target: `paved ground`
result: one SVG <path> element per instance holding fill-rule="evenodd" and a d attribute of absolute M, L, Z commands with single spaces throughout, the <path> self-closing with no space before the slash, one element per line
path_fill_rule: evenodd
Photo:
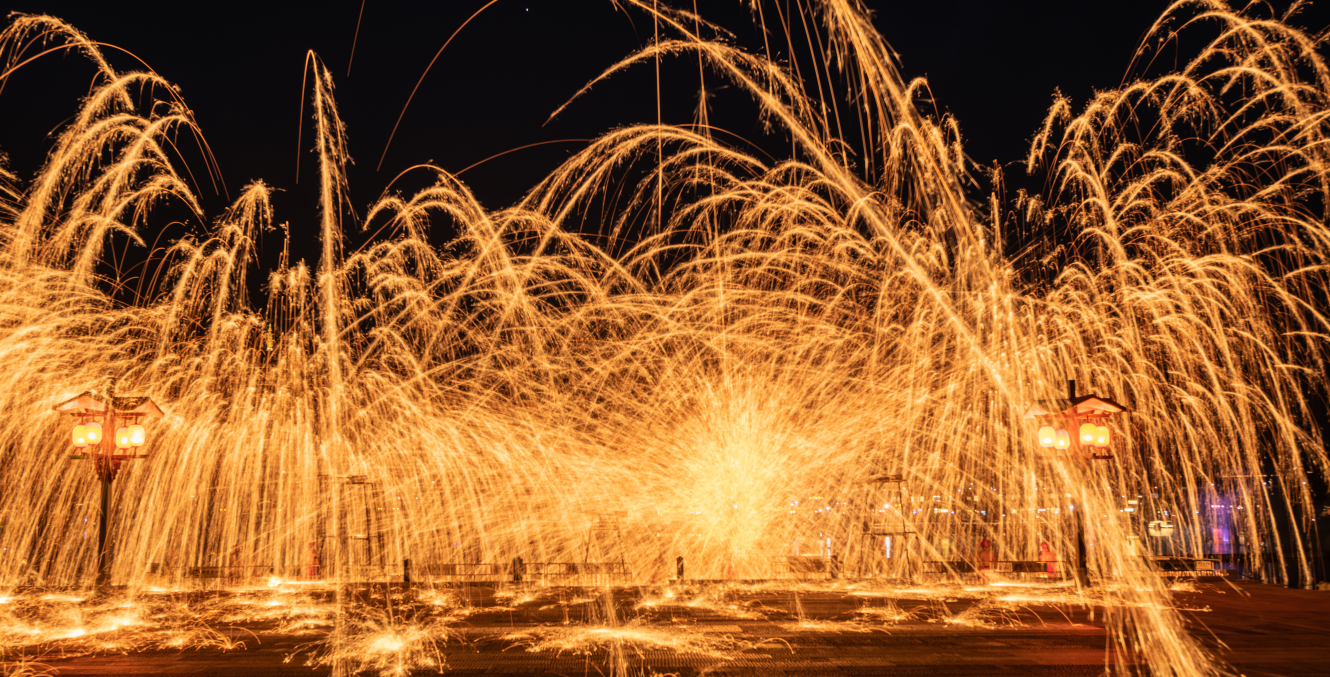
<path fill-rule="evenodd" d="M 1188 613 L 1197 627 L 1196 631 L 1216 653 L 1231 663 L 1248 677 L 1264 677 L 1276 675 L 1330 675 L 1330 593 L 1286 588 L 1243 582 L 1236 591 L 1226 585 L 1205 585 L 1199 593 L 1177 595 L 1179 606 L 1209 608 L 1209 612 Z"/>
<path fill-rule="evenodd" d="M 753 589 L 720 593 L 699 588 L 683 591 L 675 598 L 654 599 L 635 589 L 617 590 L 610 599 L 579 589 L 547 589 L 534 596 L 508 596 L 490 586 L 448 591 L 452 601 L 464 598 L 470 605 L 461 616 L 432 616 L 428 603 L 412 605 L 399 595 L 395 612 L 383 613 L 381 603 L 395 599 L 371 592 L 373 613 L 352 618 L 343 624 L 357 628 L 355 655 L 377 654 L 391 659 L 380 665 L 350 664 L 375 675 L 395 659 L 444 658 L 449 675 L 543 674 L 578 675 L 634 674 L 811 676 L 816 675 L 1036 675 L 1101 675 L 1108 655 L 1101 610 L 1092 621 L 1089 610 L 1050 605 L 1000 609 L 973 599 L 923 593 L 876 597 L 829 590 L 780 591 Z M 1330 675 L 1330 594 L 1245 583 L 1236 588 L 1217 582 L 1177 596 L 1180 607 L 1211 609 L 1189 613 L 1206 643 L 1248 677 L 1279 675 Z M 150 650 L 124 655 L 42 656 L 29 674 L 90 675 L 327 675 L 331 667 L 308 665 L 322 636 L 317 610 L 283 615 L 284 622 L 253 620 L 227 628 L 226 635 L 247 645 L 244 649 Z M 401 653 L 383 652 L 384 628 L 433 628 L 438 643 L 405 641 Z M 12 664 L 0 674 L 23 674 Z M 435 674 L 435 670 L 417 669 L 414 674 Z"/>

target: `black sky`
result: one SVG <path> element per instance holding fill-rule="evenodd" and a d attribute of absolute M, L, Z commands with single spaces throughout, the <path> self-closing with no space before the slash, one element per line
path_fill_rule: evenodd
<path fill-rule="evenodd" d="M 221 167 L 231 198 L 250 180 L 262 179 L 284 191 L 276 197 L 277 221 L 290 221 L 293 235 L 312 234 L 317 220 L 312 143 L 307 119 L 302 147 L 297 145 L 305 52 L 314 49 L 337 76 L 337 97 L 356 163 L 349 172 L 353 203 L 361 214 L 400 170 L 427 161 L 456 172 L 504 151 L 537 142 L 592 138 L 618 126 L 655 120 L 654 73 L 645 67 L 614 77 L 545 126 L 546 116 L 600 71 L 650 42 L 652 25 L 644 15 L 617 11 L 611 0 L 498 0 L 461 31 L 424 80 L 378 172 L 374 169 L 411 90 L 445 40 L 487 0 L 450 0 L 430 4 L 370 2 L 339 2 L 197 3 L 161 2 L 118 3 L 11 0 L 10 10 L 59 16 L 97 40 L 127 49 L 181 89 Z M 877 27 L 899 54 L 906 77 L 927 76 L 939 105 L 958 117 L 968 153 L 979 162 L 1018 162 L 1058 88 L 1082 105 L 1095 89 L 1120 84 L 1139 40 L 1168 3 L 1151 0 L 1117 2 L 939 0 L 932 2 L 871 2 Z M 49 146 L 48 134 L 74 113 L 93 73 L 79 56 L 49 56 L 14 76 L 0 94 L 0 147 L 21 177 L 31 177 Z M 516 151 L 470 169 L 462 176 L 488 208 L 508 206 L 584 142 L 573 141 Z M 665 122 L 689 123 L 697 87 L 697 61 L 684 57 L 663 67 Z M 769 146 L 781 140 L 763 137 L 756 110 L 743 94 L 724 89 L 713 103 L 713 119 L 732 131 Z M 733 32 L 738 43 L 753 52 L 763 47 L 744 0 L 699 0 L 700 13 Z M 229 202 L 213 190 L 197 167 L 198 192 L 212 218 Z M 264 242 L 263 259 L 271 263 L 281 243 Z M 137 67 L 128 56 L 113 55 L 113 62 L 124 70 Z M 1320 13 L 1304 17 L 1303 26 L 1321 29 Z M 787 59 L 782 37 L 772 36 L 772 47 Z"/>

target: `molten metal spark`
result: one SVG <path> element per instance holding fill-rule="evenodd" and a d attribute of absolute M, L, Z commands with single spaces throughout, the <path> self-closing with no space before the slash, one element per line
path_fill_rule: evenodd
<path fill-rule="evenodd" d="M 391 235 L 343 253 L 348 142 L 333 99 L 333 76 L 313 54 L 307 60 L 320 182 L 317 231 L 323 250 L 316 270 L 287 261 L 268 273 L 264 307 L 246 298 L 258 234 L 274 225 L 267 184 L 249 184 L 229 210 L 208 221 L 183 175 L 174 142 L 204 136 L 173 88 L 155 72 L 118 72 L 89 37 L 53 17 L 15 15 L 0 36 L 1 81 L 43 50 L 81 53 L 97 68 L 95 85 L 31 179 L 0 171 L 0 461 L 0 633 L 8 646 L 128 647 L 209 640 L 181 618 L 255 618 L 309 630 L 331 627 L 333 655 L 389 672 L 437 660 L 436 631 L 389 619 L 356 629 L 341 583 L 402 577 L 409 559 L 419 580 L 503 579 L 523 556 L 533 582 L 594 584 L 597 576 L 658 586 L 673 575 L 673 555 L 685 552 L 689 578 L 734 580 L 794 577 L 810 552 L 848 576 L 919 580 L 925 561 L 979 561 L 970 544 L 989 538 L 997 561 L 1035 561 L 1044 542 L 1065 567 L 1083 534 L 1114 644 L 1161 674 L 1205 675 L 1214 661 L 1188 633 L 1160 578 L 1142 563 L 1141 514 L 1177 528 L 1162 554 L 1204 554 L 1214 528 L 1230 529 L 1252 563 L 1288 560 L 1309 575 L 1303 531 L 1275 529 L 1275 509 L 1312 516 L 1307 476 L 1330 468 L 1311 407 L 1325 392 L 1330 183 L 1330 73 L 1317 40 L 1297 28 L 1213 1 L 1174 3 L 1142 44 L 1183 32 L 1205 46 L 1169 73 L 1141 72 L 1078 109 L 1059 97 L 1035 137 L 1026 165 L 1048 192 L 1006 197 L 1001 171 L 985 171 L 989 194 L 980 196 L 954 120 L 929 113 L 926 82 L 905 82 L 859 0 L 796 2 L 829 58 L 785 65 L 737 47 L 715 26 L 653 0 L 622 0 L 622 9 L 650 16 L 661 38 L 592 81 L 683 54 L 750 95 L 763 120 L 792 140 L 789 156 L 769 161 L 688 126 L 635 125 L 604 133 L 504 211 L 486 211 L 454 173 L 424 165 L 432 186 L 372 204 L 365 224 Z M 49 412 L 53 401 L 101 386 L 109 374 L 154 396 L 170 414 L 150 430 L 149 459 L 129 466 L 115 483 L 113 581 L 141 594 L 128 609 L 22 596 L 17 586 L 84 587 L 96 576 L 86 523 L 97 518 L 91 471 L 68 461 L 70 422 Z M 1024 413 L 1032 403 L 1063 397 L 1068 378 L 1133 410 L 1113 424 L 1112 458 L 1093 470 L 1074 456 L 1041 457 Z M 155 241 L 162 202 L 184 207 L 208 233 L 147 251 L 141 268 L 120 269 L 109 245 Z M 189 600 L 176 612 L 150 592 L 213 577 L 237 595 L 220 608 Z M 275 590 L 331 585 L 334 600 L 241 604 L 276 580 Z M 878 521 L 899 526 L 894 555 L 865 535 Z M 866 477 L 904 475 L 902 491 L 878 497 Z M 428 243 L 434 225 L 461 233 L 445 250 Z M 654 630 L 633 627 L 623 641 L 656 642 Z M 817 97 L 803 84 L 803 67 L 817 68 Z"/>

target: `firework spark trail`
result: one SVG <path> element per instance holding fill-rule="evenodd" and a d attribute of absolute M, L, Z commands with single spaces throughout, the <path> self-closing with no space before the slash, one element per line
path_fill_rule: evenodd
<path fill-rule="evenodd" d="M 1301 515 L 1312 502 L 1300 479 L 1329 465 L 1308 404 L 1323 393 L 1325 318 L 1318 305 L 1330 243 L 1326 129 L 1330 79 L 1316 40 L 1280 21 L 1239 14 L 1216 2 L 1177 2 L 1151 30 L 1206 33 L 1211 43 L 1178 69 L 1098 93 L 1079 113 L 1059 98 L 1033 141 L 1027 168 L 1051 177 L 1047 194 L 1003 201 L 997 172 L 991 199 L 975 203 L 956 123 L 916 109 L 927 83 L 901 80 L 890 52 L 857 1 L 825 0 L 799 6 L 799 17 L 819 19 L 830 108 L 805 90 L 799 72 L 706 36 L 720 31 L 692 14 L 647 1 L 623 3 L 658 20 L 663 39 L 606 70 L 605 76 L 683 54 L 750 94 L 765 117 L 795 140 L 791 157 L 767 163 L 706 134 L 661 124 L 621 128 L 593 141 L 508 210 L 487 212 L 459 179 L 434 166 L 432 187 L 372 205 L 366 222 L 396 235 L 342 255 L 348 153 L 327 68 L 308 57 L 320 172 L 320 267 L 272 270 L 265 310 L 244 299 L 255 235 L 274 222 L 266 184 L 251 184 L 205 237 L 153 251 L 134 304 L 115 303 L 96 275 L 112 236 L 142 242 L 155 205 L 169 201 L 202 212 L 171 159 L 176 130 L 203 137 L 167 82 L 154 73 L 118 73 L 84 34 L 50 17 L 16 16 L 0 38 L 6 76 L 51 41 L 93 60 L 98 83 L 25 191 L 11 174 L 0 176 L 4 266 L 0 279 L 0 391 L 5 409 L 0 534 L 0 582 L 78 585 L 94 574 L 84 521 L 96 519 L 92 472 L 63 459 L 67 427 L 48 410 L 61 395 L 101 386 L 108 374 L 151 393 L 171 414 L 153 429 L 152 455 L 117 480 L 114 580 L 134 586 L 182 583 L 191 571 L 227 566 L 249 578 L 305 576 L 315 551 L 321 576 L 336 578 L 408 559 L 434 569 L 465 562 L 625 562 L 633 577 L 657 578 L 664 557 L 685 553 L 694 578 L 765 578 L 798 537 L 831 538 L 848 563 L 861 559 L 859 481 L 876 473 L 905 473 L 908 500 L 883 506 L 911 519 L 916 550 L 992 538 L 1000 559 L 1030 559 L 1042 540 L 1064 555 L 1076 549 L 1069 511 L 1084 515 L 1093 572 L 1119 581 L 1107 610 L 1116 641 L 1166 674 L 1203 674 L 1211 668 L 1152 575 L 1137 564 L 1121 500 L 1143 494 L 1142 515 L 1170 512 L 1187 553 L 1200 553 L 1211 498 L 1229 495 L 1252 560 L 1292 558 L 1305 574 L 1301 532 L 1284 541 L 1273 524 L 1275 509 Z M 1065 379 L 1130 405 L 1104 471 L 1037 456 L 1021 414 L 1030 402 L 1063 396 Z M 842 121 L 828 109 L 857 116 L 866 156 L 851 167 Z M 428 229 L 450 224 L 461 234 L 443 252 L 428 245 Z M 168 91 L 168 106 L 137 109 L 130 90 Z M 975 525 L 973 510 L 1002 516 L 1001 523 Z M 1271 485 L 1246 480 L 1274 470 Z"/>

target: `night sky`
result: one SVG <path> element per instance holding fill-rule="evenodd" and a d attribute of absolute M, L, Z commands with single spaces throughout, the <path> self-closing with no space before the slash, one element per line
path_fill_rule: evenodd
<path fill-rule="evenodd" d="M 510 205 L 588 139 L 622 125 L 655 121 L 654 73 L 650 67 L 637 68 L 603 83 L 547 125 L 547 115 L 601 71 L 651 41 L 652 22 L 642 13 L 619 11 L 610 0 L 499 0 L 475 17 L 439 57 L 403 118 L 380 171 L 375 168 L 411 90 L 441 45 L 486 0 L 450 0 L 433 3 L 374 3 L 348 2 L 192 3 L 171 2 L 108 3 L 10 0 L 10 10 L 60 16 L 95 39 L 131 52 L 181 89 L 222 169 L 227 193 L 214 192 L 197 157 L 189 158 L 208 217 L 214 219 L 246 183 L 257 178 L 283 190 L 275 198 L 277 222 L 290 221 L 297 252 L 313 261 L 317 223 L 315 161 L 307 106 L 302 146 L 297 145 L 305 52 L 313 49 L 337 76 L 337 97 L 356 164 L 349 171 L 353 206 L 361 216 L 398 172 L 416 163 L 432 162 L 454 172 L 468 168 L 463 177 L 488 209 Z M 871 2 L 877 27 L 899 54 L 905 77 L 927 76 L 939 106 L 958 117 L 967 151 L 977 162 L 1019 163 L 1057 88 L 1082 105 L 1095 89 L 1120 85 L 1139 40 L 1168 4 L 1151 0 L 1126 3 L 939 1 L 931 2 Z M 81 56 L 46 56 L 13 76 L 0 93 L 0 150 L 9 156 L 9 168 L 28 180 L 40 165 L 54 130 L 75 113 L 94 71 Z M 720 89 L 711 107 L 713 122 L 776 153 L 788 152 L 788 143 L 780 136 L 764 136 L 756 108 L 744 93 Z M 664 122 L 692 121 L 698 74 L 695 58 L 685 57 L 663 63 Z M 734 32 L 737 44 L 758 53 L 763 45 L 744 0 L 698 0 L 702 15 Z M 281 240 L 271 236 L 260 244 L 265 266 L 275 262 Z M 1326 11 L 1304 14 L 1301 25 L 1320 30 Z M 138 67 L 130 56 L 108 52 L 114 64 L 126 70 Z M 772 34 L 772 49 L 788 60 L 783 35 Z M 555 142 L 481 161 L 514 148 L 549 140 Z M 809 58 L 796 44 L 796 59 Z M 347 233 L 353 246 L 363 236 Z M 725 84 L 711 76 L 709 87 Z"/>

